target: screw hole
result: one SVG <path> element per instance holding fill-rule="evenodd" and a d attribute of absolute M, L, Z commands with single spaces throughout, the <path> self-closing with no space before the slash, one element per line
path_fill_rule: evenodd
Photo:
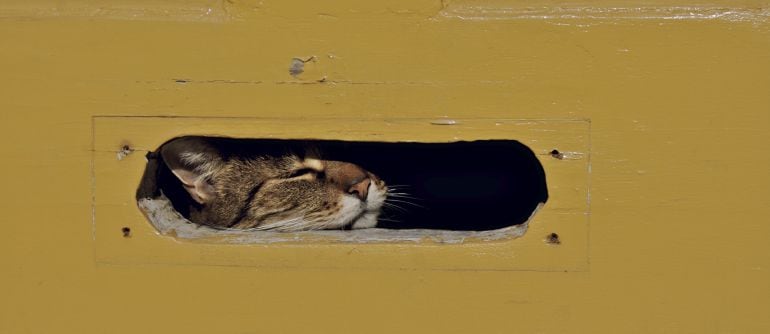
<path fill-rule="evenodd" d="M 131 237 L 131 229 L 128 227 L 124 227 L 121 229 L 123 236 L 123 237 L 127 238 Z"/>
<path fill-rule="evenodd" d="M 564 158 L 564 154 L 559 151 L 560 150 L 555 149 L 550 152 L 550 155 L 554 158 L 561 160 Z"/>
<path fill-rule="evenodd" d="M 556 233 L 551 233 L 546 237 L 546 241 L 547 243 L 557 245 L 561 243 L 561 241 L 558 234 Z"/>
<path fill-rule="evenodd" d="M 123 144 L 120 149 L 117 153 L 117 160 L 122 160 L 125 158 L 134 151 L 128 144 Z"/>

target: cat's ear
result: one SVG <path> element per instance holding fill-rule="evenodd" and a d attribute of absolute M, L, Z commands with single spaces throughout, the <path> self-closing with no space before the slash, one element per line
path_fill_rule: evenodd
<path fill-rule="evenodd" d="M 215 189 L 212 183 L 211 176 L 221 166 L 222 160 L 218 151 L 208 142 L 205 139 L 197 137 L 182 137 L 169 141 L 160 148 L 160 154 L 163 160 L 170 170 L 176 176 L 193 199 L 200 204 L 205 204 L 211 201 L 215 196 Z"/>

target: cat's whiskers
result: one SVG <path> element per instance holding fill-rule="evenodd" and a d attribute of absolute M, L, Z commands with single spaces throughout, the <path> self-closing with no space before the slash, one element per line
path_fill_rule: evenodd
<path fill-rule="evenodd" d="M 395 191 L 403 191 L 406 189 L 408 189 L 412 187 L 408 185 L 387 185 L 386 188 L 388 192 Z"/>
<path fill-rule="evenodd" d="M 407 212 L 409 211 L 404 208 L 392 203 L 388 203 L 386 199 L 386 202 L 382 203 L 385 208 L 392 208 L 402 212 Z"/>
<path fill-rule="evenodd" d="M 394 204 L 391 202 L 394 202 L 406 204 L 410 205 L 424 209 L 426 209 L 427 208 L 421 205 L 404 200 L 393 199 L 391 198 L 387 198 L 385 202 L 387 203 L 390 202 L 389 204 Z"/>
<path fill-rule="evenodd" d="M 384 218 L 380 217 L 379 216 L 378 221 L 382 221 L 393 222 L 399 223 L 402 221 L 400 220 L 388 218 Z"/>
<path fill-rule="evenodd" d="M 390 193 L 389 192 L 388 197 L 405 199 L 414 200 L 418 201 L 423 199 L 421 199 L 407 194 L 396 194 Z"/>
<path fill-rule="evenodd" d="M 396 191 L 391 191 L 391 189 L 388 189 L 387 193 L 386 193 L 388 198 L 394 198 L 398 199 L 405 200 L 421 201 L 423 199 L 416 197 L 415 197 L 411 194 L 403 190 L 394 189 L 392 189 Z"/>

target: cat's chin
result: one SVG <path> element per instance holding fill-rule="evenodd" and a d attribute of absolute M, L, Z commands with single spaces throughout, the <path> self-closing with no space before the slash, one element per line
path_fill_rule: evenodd
<path fill-rule="evenodd" d="M 371 228 L 376 227 L 379 214 L 379 210 L 375 211 L 366 211 L 352 223 L 351 228 L 354 229 L 360 229 Z"/>

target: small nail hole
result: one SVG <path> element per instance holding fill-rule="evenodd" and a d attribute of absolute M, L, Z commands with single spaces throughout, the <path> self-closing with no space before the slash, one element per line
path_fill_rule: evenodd
<path fill-rule="evenodd" d="M 128 227 L 124 227 L 121 229 L 123 236 L 123 237 L 127 238 L 131 237 L 131 229 Z"/>
<path fill-rule="evenodd" d="M 564 158 L 564 154 L 559 151 L 560 150 L 555 149 L 551 151 L 550 154 L 553 158 L 560 159 L 560 160 Z"/>
<path fill-rule="evenodd" d="M 559 236 L 557 233 L 551 233 L 546 237 L 546 241 L 547 243 L 557 245 L 561 243 Z"/>
<path fill-rule="evenodd" d="M 133 149 L 127 144 L 123 144 L 120 149 L 117 153 L 117 160 L 122 160 L 127 157 L 127 156 L 133 152 Z"/>

